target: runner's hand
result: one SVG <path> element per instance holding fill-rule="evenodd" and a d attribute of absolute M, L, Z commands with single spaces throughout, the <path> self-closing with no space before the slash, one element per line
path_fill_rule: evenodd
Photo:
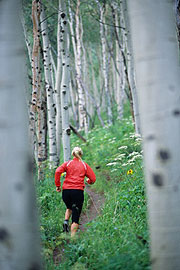
<path fill-rule="evenodd" d="M 88 178 L 86 182 L 89 184 L 91 184 L 91 182 L 89 178 Z"/>
<path fill-rule="evenodd" d="M 61 187 L 56 187 L 56 191 L 59 192 L 61 192 Z"/>

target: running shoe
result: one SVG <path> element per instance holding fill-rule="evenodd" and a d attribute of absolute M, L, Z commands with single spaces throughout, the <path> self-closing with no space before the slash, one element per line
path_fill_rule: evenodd
<path fill-rule="evenodd" d="M 68 222 L 64 222 L 63 225 L 63 232 L 69 232 L 69 226 Z"/>

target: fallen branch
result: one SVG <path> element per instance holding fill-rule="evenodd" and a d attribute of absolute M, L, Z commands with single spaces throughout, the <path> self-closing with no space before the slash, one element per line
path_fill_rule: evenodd
<path fill-rule="evenodd" d="M 70 126 L 71 130 L 82 140 L 85 142 L 88 141 L 74 128 L 71 124 Z"/>

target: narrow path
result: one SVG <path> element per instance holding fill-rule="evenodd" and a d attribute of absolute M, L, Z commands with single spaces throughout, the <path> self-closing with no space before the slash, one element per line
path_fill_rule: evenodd
<path fill-rule="evenodd" d="M 79 227 L 81 231 L 83 231 L 85 230 L 85 226 L 84 225 L 96 218 L 101 212 L 102 209 L 104 205 L 105 199 L 104 194 L 100 193 L 98 193 L 94 190 L 92 189 L 88 186 L 86 186 L 86 192 L 88 193 L 90 201 L 90 204 L 86 212 L 81 214 L 80 222 L 80 226 Z"/>
<path fill-rule="evenodd" d="M 105 199 L 104 194 L 100 193 L 98 193 L 89 186 L 86 186 L 86 192 L 88 193 L 89 197 L 89 206 L 87 210 L 87 211 L 81 214 L 80 222 L 80 226 L 79 227 L 82 232 L 86 230 L 85 225 L 94 219 L 99 215 L 101 214 L 101 211 L 104 205 Z M 58 247 L 54 249 L 53 254 L 53 260 L 55 265 L 57 265 L 62 261 L 63 255 L 64 246 L 63 246 L 60 248 Z"/>

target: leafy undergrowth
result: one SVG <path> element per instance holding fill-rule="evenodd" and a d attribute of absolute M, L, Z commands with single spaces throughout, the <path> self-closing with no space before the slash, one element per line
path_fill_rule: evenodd
<path fill-rule="evenodd" d="M 86 232 L 80 234 L 77 240 L 71 241 L 66 239 L 62 233 L 62 223 L 64 216 L 65 207 L 59 194 L 55 192 L 54 183 L 54 173 L 47 170 L 45 182 L 37 184 L 38 199 L 41 216 L 41 236 L 43 248 L 43 256 L 45 264 L 45 269 L 90 270 L 141 270 L 150 269 L 149 256 L 149 242 L 146 217 L 146 202 L 144 189 L 142 157 L 141 142 L 141 138 L 135 135 L 131 119 L 128 118 L 110 127 L 107 126 L 103 128 L 99 127 L 94 128 L 88 135 L 87 143 L 83 143 L 72 135 L 72 147 L 77 145 L 82 147 L 84 154 L 84 159 L 94 170 L 97 176 L 97 180 L 93 187 L 99 192 L 103 191 L 106 199 L 102 214 L 91 222 L 86 225 Z M 58 246 L 62 252 L 61 259 L 58 266 L 53 263 L 53 250 Z M 84 208 L 84 212 L 88 204 L 87 193 Z"/>

